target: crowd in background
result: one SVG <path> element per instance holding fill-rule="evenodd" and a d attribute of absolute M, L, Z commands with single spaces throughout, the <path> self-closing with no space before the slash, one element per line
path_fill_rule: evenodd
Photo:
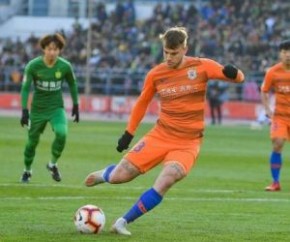
<path fill-rule="evenodd" d="M 252 73 L 262 73 L 277 60 L 277 45 L 282 39 L 290 38 L 290 31 L 288 27 L 290 22 L 290 3 L 286 0 L 258 0 L 254 1 L 248 0 L 241 1 L 229 0 L 207 0 L 199 8 L 192 3 L 188 5 L 184 5 L 176 3 L 156 3 L 151 17 L 145 20 L 138 19 L 133 1 L 118 2 L 113 12 L 108 12 L 104 3 L 99 3 L 95 11 L 92 26 L 92 48 L 89 61 L 92 70 L 102 69 L 107 70 L 126 71 L 126 73 L 144 73 L 150 68 L 162 60 L 162 47 L 158 36 L 168 27 L 175 26 L 186 26 L 190 35 L 189 42 L 189 55 L 213 58 L 222 63 L 234 63 L 242 69 L 245 73 L 249 73 L 247 80 L 254 82 Z M 2 83 L 5 78 L 4 69 L 8 66 L 12 67 L 9 76 L 10 80 L 17 82 L 19 77 L 17 70 L 24 67 L 25 63 L 40 53 L 37 45 L 38 39 L 32 35 L 29 39 L 23 42 L 0 39 L 0 79 Z M 76 22 L 71 31 L 63 33 L 67 40 L 67 46 L 63 54 L 67 58 L 73 63 L 76 69 L 81 68 L 87 64 L 87 30 Z M 131 84 L 127 77 L 127 85 Z"/>

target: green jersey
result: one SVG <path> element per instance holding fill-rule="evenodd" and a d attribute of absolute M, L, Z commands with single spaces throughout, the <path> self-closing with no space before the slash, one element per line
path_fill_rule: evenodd
<path fill-rule="evenodd" d="M 52 67 L 48 67 L 43 60 L 43 56 L 39 56 L 28 63 L 25 69 L 22 85 L 21 94 L 22 109 L 27 108 L 30 89 L 32 82 L 34 86 L 33 100 L 32 101 L 31 110 L 37 112 L 49 112 L 54 110 L 57 108 L 64 107 L 64 103 L 62 95 L 62 85 L 65 80 L 68 84 L 73 102 L 73 104 L 78 104 L 78 93 L 76 80 L 71 63 L 64 59 L 65 58 L 58 57 L 55 63 Z"/>

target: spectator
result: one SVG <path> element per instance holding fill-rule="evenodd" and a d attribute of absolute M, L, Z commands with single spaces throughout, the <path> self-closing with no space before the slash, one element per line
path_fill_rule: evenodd
<path fill-rule="evenodd" d="M 289 18 L 290 4 L 287 0 L 242 1 L 228 0 L 209 0 L 201 6 L 192 3 L 187 6 L 176 3 L 156 3 L 150 18 L 141 21 L 136 14 L 134 1 L 130 0 L 124 1 L 118 0 L 111 13 L 107 11 L 105 3 L 99 3 L 96 8 L 97 22 L 92 23 L 92 51 L 100 50 L 102 60 L 93 62 L 92 68 L 99 68 L 109 61 L 110 68 L 129 68 L 142 52 L 142 61 L 138 63 L 138 69 L 144 73 L 156 63 L 161 61 L 162 47 L 154 44 L 156 34 L 162 32 L 167 26 L 180 25 L 187 27 L 190 32 L 194 33 L 188 43 L 190 48 L 191 55 L 206 56 L 227 62 L 233 62 L 242 66 L 245 72 L 257 71 L 264 72 L 266 66 L 270 66 L 275 62 L 276 54 L 276 47 L 281 38 L 290 38 L 290 31 L 287 31 Z M 33 33 L 27 41 L 0 40 L 0 62 L 5 68 L 17 65 L 23 66 L 28 60 L 38 55 L 41 51 L 36 47 L 38 39 Z M 87 51 L 86 47 L 88 30 L 76 23 L 71 32 L 66 34 L 68 48 L 63 52 L 64 57 L 70 59 L 74 65 L 82 67 L 86 64 Z M 116 60 L 116 52 L 122 57 L 122 61 Z M 129 46 L 122 50 L 124 43 Z"/>
<path fill-rule="evenodd" d="M 209 81 L 207 96 L 209 104 L 211 120 L 211 124 L 213 125 L 222 123 L 222 105 L 223 103 L 226 99 L 226 88 L 220 84 L 216 81 L 211 81 L 210 83 Z"/>

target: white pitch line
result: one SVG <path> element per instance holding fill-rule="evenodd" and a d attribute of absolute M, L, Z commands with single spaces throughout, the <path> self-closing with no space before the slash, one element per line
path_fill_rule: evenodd
<path fill-rule="evenodd" d="M 38 187 L 43 188 L 43 187 L 47 188 L 52 187 L 64 188 L 83 189 L 89 189 L 84 185 L 77 185 L 57 184 L 35 184 L 31 183 L 27 184 L 19 183 L 3 183 L 5 184 L 0 184 L 0 188 L 3 187 Z M 129 190 L 127 189 L 134 190 L 140 190 L 150 188 L 146 186 L 130 186 L 123 184 L 111 184 L 111 186 L 106 186 L 106 184 L 102 185 L 97 187 L 97 189 L 113 189 L 117 188 L 119 190 Z M 239 190 L 224 190 L 204 189 L 199 189 L 175 188 L 171 188 L 172 191 L 176 190 L 181 191 L 185 190 L 188 191 L 196 192 L 201 193 L 199 192 L 206 193 L 229 193 L 242 192 Z M 90 188 L 93 189 L 95 188 Z"/>
<path fill-rule="evenodd" d="M 175 201 L 179 201 L 200 202 L 228 202 L 249 203 L 260 203 L 265 202 L 270 203 L 268 202 L 277 203 L 285 202 L 289 203 L 290 199 L 284 198 L 286 199 L 280 198 L 279 199 L 273 198 L 213 198 L 195 198 L 175 197 L 167 197 L 166 200 Z M 44 196 L 36 197 L 31 197 L 25 196 L 27 197 L 2 197 L 1 200 L 11 201 L 26 200 L 77 200 L 92 199 L 96 199 L 96 197 L 94 196 L 54 196 L 42 197 Z M 131 197 L 126 196 L 122 197 L 114 197 L 115 200 L 136 200 L 136 197 Z M 104 200 L 110 200 L 112 199 L 111 195 L 110 197 L 106 196 L 102 196 L 103 201 Z"/>
<path fill-rule="evenodd" d="M 49 187 L 58 187 L 62 188 L 60 187 L 69 188 L 83 188 L 86 186 L 78 185 L 71 185 L 55 184 L 35 184 L 31 183 L 27 184 L 23 183 L 2 183 L 4 184 L 0 184 L 0 187 L 44 187 L 48 188 Z"/>
<path fill-rule="evenodd" d="M 84 185 L 78 185 L 56 184 L 34 184 L 10 183 L 12 184 L 6 183 L 8 184 L 0 184 L 0 188 L 3 187 L 34 187 L 39 188 L 37 187 L 43 188 L 41 187 L 50 188 L 52 187 L 59 188 L 84 189 L 86 189 L 93 190 L 91 189 L 100 190 L 106 190 L 111 191 L 116 189 L 119 190 L 140 190 L 141 192 L 147 189 L 148 189 L 148 187 L 142 186 L 134 186 L 134 187 L 122 184 L 106 186 L 108 185 L 104 184 L 100 186 L 92 188 L 89 188 Z M 188 193 L 199 194 L 237 194 L 235 193 L 244 194 L 252 194 L 252 193 L 256 194 L 260 192 L 261 193 L 265 193 L 264 190 L 259 191 L 253 190 L 246 190 L 244 191 L 240 189 L 239 190 L 207 189 L 198 189 L 190 188 L 192 189 L 184 188 L 172 188 L 171 191 L 184 191 Z"/>
<path fill-rule="evenodd" d="M 42 187 L 49 188 L 54 187 L 58 188 L 62 188 L 83 189 L 92 189 L 105 190 L 103 189 L 112 190 L 116 189 L 121 190 L 140 190 L 142 191 L 149 188 L 148 186 L 130 186 L 123 184 L 111 184 L 110 186 L 106 186 L 110 184 L 103 184 L 94 188 L 89 188 L 84 185 L 78 185 L 56 184 L 35 184 L 31 183 L 27 184 L 19 183 L 3 183 L 5 184 L 0 184 L 0 188 L 3 187 L 36 187 L 44 188 Z M 257 193 L 257 191 L 252 190 L 254 191 L 247 190 L 245 191 L 241 190 L 237 190 L 209 189 L 179 188 L 172 188 L 171 191 L 185 191 L 195 193 L 223 193 L 221 194 L 230 193 Z"/>

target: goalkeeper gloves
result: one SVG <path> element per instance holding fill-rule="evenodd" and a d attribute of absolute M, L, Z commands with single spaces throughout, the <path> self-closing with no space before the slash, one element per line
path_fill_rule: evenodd
<path fill-rule="evenodd" d="M 228 65 L 225 65 L 222 71 L 223 73 L 227 78 L 234 79 L 237 77 L 238 71 L 237 67 L 235 67 L 235 66 L 231 64 L 226 64 Z"/>
<path fill-rule="evenodd" d="M 129 145 L 131 142 L 134 136 L 127 131 L 124 132 L 124 133 L 118 141 L 118 144 L 116 148 L 118 152 L 122 152 L 123 150 L 128 149 Z"/>
<path fill-rule="evenodd" d="M 22 109 L 22 114 L 21 118 L 20 123 L 22 127 L 25 125 L 27 125 L 28 127 L 29 123 L 29 113 L 28 109 Z"/>
<path fill-rule="evenodd" d="M 74 104 L 72 109 L 72 113 L 71 116 L 73 117 L 74 116 L 75 117 L 73 121 L 74 122 L 79 122 L 79 108 L 78 104 Z"/>

